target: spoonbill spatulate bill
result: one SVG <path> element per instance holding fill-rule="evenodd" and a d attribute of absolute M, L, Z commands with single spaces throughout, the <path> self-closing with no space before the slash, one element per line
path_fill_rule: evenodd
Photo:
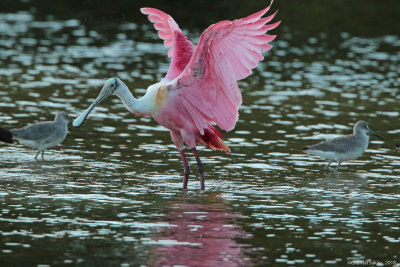
<path fill-rule="evenodd" d="M 16 140 L 20 143 L 26 146 L 38 149 L 38 151 L 34 159 L 37 159 L 38 155 L 42 152 L 42 160 L 43 158 L 44 150 L 51 147 L 58 145 L 63 142 L 67 135 L 68 131 L 68 125 L 69 121 L 68 116 L 66 112 L 60 112 L 56 114 L 54 121 L 48 121 L 40 122 L 18 129 L 10 130 L 3 128 L 0 129 L 0 141 L 12 143 Z"/>
<path fill-rule="evenodd" d="M 241 94 L 236 81 L 246 78 L 263 58 L 262 52 L 272 49 L 270 42 L 277 36 L 266 33 L 278 26 L 280 22 L 268 24 L 274 17 L 276 13 L 263 18 L 271 6 L 247 17 L 232 21 L 222 21 L 207 28 L 201 35 L 197 46 L 193 45 L 183 33 L 171 16 L 159 10 L 152 8 L 142 8 L 141 12 L 146 15 L 154 25 L 159 37 L 164 40 L 165 47 L 169 48 L 168 55 L 171 59 L 168 71 L 164 78 L 160 81 L 148 87 L 145 95 L 138 99 L 133 96 L 126 85 L 118 78 L 111 78 L 106 81 L 100 93 L 87 110 L 74 120 L 73 126 L 78 127 L 82 125 L 94 107 L 110 95 L 115 95 L 120 98 L 128 111 L 138 115 L 151 115 L 157 123 L 169 129 L 172 140 L 179 151 L 183 162 L 184 170 L 184 177 L 183 188 L 186 190 L 190 171 L 184 150 L 185 145 L 191 149 L 197 161 L 200 177 L 201 189 L 205 189 L 204 180 L 204 170 L 196 148 L 196 144 L 205 144 L 215 150 L 230 152 L 230 148 L 224 143 L 222 134 L 214 127 L 216 125 L 227 132 L 233 129 L 238 119 L 238 109 L 242 101 Z"/>
<path fill-rule="evenodd" d="M 337 171 L 339 169 L 341 162 L 356 159 L 364 153 L 368 146 L 369 142 L 369 138 L 367 132 L 383 140 L 384 138 L 373 131 L 369 127 L 367 122 L 363 121 L 357 121 L 353 128 L 353 134 L 344 136 L 337 137 L 321 143 L 302 148 L 305 153 L 318 156 L 329 160 L 329 162 L 325 168 L 328 168 L 333 161 L 338 162 L 336 169 Z"/>

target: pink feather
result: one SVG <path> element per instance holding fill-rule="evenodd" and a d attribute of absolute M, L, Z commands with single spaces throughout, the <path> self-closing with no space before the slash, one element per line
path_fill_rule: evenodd
<path fill-rule="evenodd" d="M 143 14 L 148 15 L 150 22 L 154 23 L 154 27 L 158 32 L 158 36 L 163 39 L 166 47 L 171 49 L 168 52 L 168 56 L 171 57 L 171 63 L 169 69 L 165 78 L 167 80 L 172 80 L 176 78 L 184 69 L 192 56 L 194 50 L 194 46 L 187 38 L 182 32 L 177 24 L 172 17 L 165 13 L 157 9 L 153 8 L 142 8 L 140 9 Z"/>
<path fill-rule="evenodd" d="M 189 147 L 193 147 L 198 143 L 205 143 L 214 149 L 229 150 L 222 140 L 222 136 L 212 125 L 216 124 L 222 129 L 228 131 L 233 129 L 238 119 L 238 109 L 242 101 L 241 94 L 236 81 L 246 78 L 263 58 L 262 53 L 271 49 L 272 45 L 268 44 L 277 36 L 265 34 L 266 32 L 277 27 L 280 22 L 265 24 L 273 19 L 276 13 L 264 18 L 261 17 L 271 8 L 268 7 L 247 17 L 232 21 L 222 21 L 211 26 L 202 33 L 198 44 L 189 61 L 185 58 L 183 59 L 173 58 L 172 62 L 176 64 L 173 71 L 170 69 L 166 77 L 175 79 L 169 87 L 168 101 L 160 112 L 154 116 L 157 122 L 168 127 L 176 135 L 181 135 L 182 139 Z M 186 56 L 193 52 L 189 48 L 187 37 L 183 35 L 174 21 L 167 15 L 163 13 L 141 9 L 144 14 L 158 14 L 156 18 L 149 15 L 150 21 L 159 23 L 168 21 L 170 25 L 168 34 L 162 36 L 168 44 L 173 42 L 172 51 L 184 51 Z M 173 52 L 175 57 L 178 52 Z M 181 69 L 184 64 L 185 68 Z"/>

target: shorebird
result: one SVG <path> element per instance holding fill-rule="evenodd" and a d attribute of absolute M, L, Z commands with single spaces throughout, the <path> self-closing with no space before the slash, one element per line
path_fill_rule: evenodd
<path fill-rule="evenodd" d="M 399 149 L 400 149 L 400 144 L 396 145 L 396 148 Z"/>
<path fill-rule="evenodd" d="M 191 149 L 196 159 L 200 175 L 201 189 L 204 190 L 204 171 L 202 163 L 196 149 L 196 144 L 205 144 L 214 149 L 230 152 L 229 147 L 224 143 L 222 134 L 213 126 L 215 125 L 224 130 L 229 131 L 234 128 L 238 118 L 238 109 L 242 101 L 241 93 L 238 87 L 237 81 L 246 78 L 263 58 L 262 53 L 271 49 L 272 45 L 268 44 L 277 36 L 265 34 L 278 26 L 280 22 L 266 24 L 274 18 L 275 14 L 263 18 L 261 17 L 271 8 L 268 7 L 247 17 L 232 21 L 222 21 L 212 25 L 202 33 L 196 48 L 182 32 L 176 22 L 168 14 L 153 8 L 142 8 L 141 12 L 147 15 L 149 19 L 154 25 L 160 38 L 164 40 L 165 47 L 170 48 L 168 55 L 171 59 L 170 67 L 165 77 L 159 82 L 148 87 L 146 94 L 138 100 L 133 96 L 126 85 L 118 78 L 111 78 L 106 81 L 100 93 L 87 110 L 74 120 L 73 126 L 78 127 L 82 125 L 93 108 L 110 95 L 115 95 L 121 99 L 128 111 L 138 115 L 151 115 L 157 123 L 169 129 L 172 140 L 180 153 L 184 167 L 184 177 L 183 188 L 186 189 L 190 170 L 184 151 L 185 144 Z"/>
<path fill-rule="evenodd" d="M 68 129 L 68 125 L 69 121 L 68 116 L 66 112 L 60 112 L 56 114 L 54 121 L 50 121 L 40 122 L 24 127 L 20 129 L 8 130 L 4 128 L 0 128 L 0 141 L 11 143 L 15 140 L 26 146 L 38 149 L 38 151 L 34 159 L 36 159 L 41 151 L 42 159 L 43 159 L 44 150 L 51 147 L 55 146 L 63 142 L 67 135 Z"/>
<path fill-rule="evenodd" d="M 368 133 L 372 134 L 383 140 L 385 139 L 373 131 L 369 127 L 367 122 L 363 121 L 357 121 L 353 128 L 353 134 L 344 136 L 337 137 L 321 143 L 305 147 L 303 149 L 304 152 L 309 154 L 318 156 L 329 160 L 329 162 L 325 168 L 328 168 L 332 162 L 338 162 L 336 169 L 337 171 L 339 169 L 340 165 L 343 161 L 347 161 L 355 159 L 362 155 L 367 148 L 369 141 Z"/>

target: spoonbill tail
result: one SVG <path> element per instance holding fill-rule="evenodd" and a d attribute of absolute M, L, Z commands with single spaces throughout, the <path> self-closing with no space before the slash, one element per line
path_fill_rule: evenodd
<path fill-rule="evenodd" d="M 169 129 L 172 140 L 179 151 L 183 162 L 184 170 L 184 176 L 183 188 L 186 190 L 190 171 L 184 150 L 185 144 L 191 149 L 197 161 L 200 176 L 201 190 L 205 190 L 204 179 L 204 170 L 196 148 L 196 144 L 206 144 L 214 150 L 221 150 L 230 153 L 230 148 L 224 143 L 222 134 L 213 126 L 216 125 L 226 131 L 233 130 L 238 118 L 238 109 L 242 101 L 237 81 L 246 78 L 263 58 L 262 52 L 270 50 L 273 46 L 269 44 L 276 36 L 265 34 L 270 30 L 276 28 L 280 22 L 268 24 L 274 17 L 277 12 L 267 17 L 261 17 L 269 10 L 270 6 L 247 17 L 232 21 L 222 21 L 212 25 L 203 32 L 196 47 L 188 40 L 172 17 L 162 11 L 152 8 L 142 8 L 141 12 L 146 15 L 154 25 L 159 37 L 164 40 L 165 47 L 169 48 L 168 55 L 171 59 L 170 66 L 166 75 L 161 81 L 148 87 L 146 94 L 138 100 L 133 96 L 125 84 L 118 78 L 111 78 L 106 81 L 100 93 L 87 110 L 74 120 L 73 126 L 78 127 L 82 125 L 93 108 L 110 95 L 117 95 L 129 111 L 138 115 L 151 115 L 155 121 Z"/>
<path fill-rule="evenodd" d="M 367 122 L 363 121 L 357 121 L 353 128 L 353 134 L 344 136 L 337 137 L 321 143 L 305 147 L 303 148 L 303 152 L 317 156 L 328 159 L 329 161 L 325 168 L 328 168 L 333 161 L 339 162 L 336 169 L 337 171 L 340 166 L 341 162 L 355 159 L 362 155 L 368 147 L 369 141 L 368 133 L 372 134 L 383 140 L 384 138 L 373 131 L 369 127 Z"/>
<path fill-rule="evenodd" d="M 54 121 L 48 121 L 40 122 L 18 129 L 13 130 L 9 130 L 0 127 L 0 141 L 11 143 L 15 140 L 19 141 L 20 143 L 29 147 L 35 148 L 39 149 L 34 159 L 36 159 L 40 152 L 42 153 L 42 160 L 43 158 L 44 150 L 51 147 L 55 146 L 63 142 L 67 135 L 68 129 L 68 125 L 69 121 L 68 116 L 66 112 L 60 112 L 56 114 Z"/>

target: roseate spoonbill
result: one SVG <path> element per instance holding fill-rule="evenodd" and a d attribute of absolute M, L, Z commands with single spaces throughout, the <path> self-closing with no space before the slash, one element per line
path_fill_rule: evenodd
<path fill-rule="evenodd" d="M 0 129 L 1 134 L 0 137 L 0 141 L 11 143 L 15 140 L 19 141 L 20 143 L 29 147 L 35 148 L 39 149 L 34 159 L 36 159 L 40 152 L 42 153 L 42 160 L 43 158 L 44 150 L 51 147 L 55 146 L 63 142 L 67 135 L 68 129 L 68 123 L 69 121 L 67 113 L 63 112 L 60 112 L 56 114 L 54 121 L 50 121 L 40 122 L 24 127 L 20 129 L 10 130 L 3 128 Z"/>
<path fill-rule="evenodd" d="M 313 155 L 328 159 L 329 161 L 325 168 L 328 168 L 333 161 L 339 162 L 335 170 L 339 169 L 341 162 L 346 161 L 352 160 L 357 158 L 363 154 L 367 148 L 369 143 L 369 138 L 367 132 L 376 136 L 384 141 L 384 138 L 373 131 L 369 127 L 367 122 L 363 121 L 357 121 L 353 128 L 353 134 L 344 136 L 337 137 L 321 143 L 305 147 L 303 149 L 304 152 Z"/>
<path fill-rule="evenodd" d="M 87 110 L 74 120 L 73 126 L 78 127 L 83 123 L 93 108 L 110 95 L 117 95 L 129 111 L 138 115 L 151 115 L 155 121 L 169 129 L 172 140 L 179 151 L 183 162 L 185 176 L 182 188 L 186 189 L 190 170 L 184 151 L 184 143 L 192 150 L 197 162 L 200 176 L 201 189 L 204 190 L 204 170 L 196 148 L 196 144 L 205 144 L 215 150 L 230 152 L 230 148 L 224 143 L 222 134 L 213 126 L 216 125 L 226 131 L 232 130 L 238 118 L 238 108 L 243 100 L 236 81 L 246 78 L 263 58 L 262 53 L 273 48 L 269 43 L 277 36 L 265 34 L 270 30 L 278 26 L 280 22 L 268 24 L 274 17 L 276 13 L 264 18 L 261 17 L 269 10 L 270 6 L 247 17 L 232 21 L 222 21 L 212 25 L 202 33 L 196 47 L 188 40 L 172 17 L 162 11 L 152 8 L 142 8 L 141 12 L 146 15 L 154 25 L 159 37 L 164 40 L 165 47 L 170 48 L 168 55 L 171 59 L 171 64 L 165 77 L 159 82 L 148 87 L 146 94 L 139 99 L 135 99 L 125 84 L 119 78 L 111 78 L 106 81 L 100 93 Z"/>

